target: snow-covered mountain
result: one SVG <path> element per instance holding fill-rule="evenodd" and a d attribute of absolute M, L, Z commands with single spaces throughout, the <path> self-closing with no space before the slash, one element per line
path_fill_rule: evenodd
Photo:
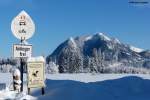
<path fill-rule="evenodd" d="M 132 46 L 130 46 L 130 49 L 134 51 L 139 53 L 145 50 Z"/>
<path fill-rule="evenodd" d="M 98 33 L 93 35 L 87 36 L 82 36 L 74 38 L 71 37 L 57 47 L 55 51 L 50 55 L 47 58 L 47 62 L 51 61 L 55 61 L 59 66 L 59 71 L 62 72 L 67 72 L 71 73 L 78 72 L 112 72 L 112 70 L 114 71 L 114 69 L 110 69 L 111 67 L 109 66 L 114 65 L 120 65 L 112 68 L 116 68 L 115 70 L 124 71 L 125 73 L 127 67 L 128 68 L 150 68 L 150 51 L 145 51 L 142 49 L 137 48 L 133 46 L 122 43 L 117 39 L 115 38 L 111 38 L 102 33 Z M 115 64 L 118 63 L 120 64 Z M 125 68 L 125 72 L 124 70 Z"/>

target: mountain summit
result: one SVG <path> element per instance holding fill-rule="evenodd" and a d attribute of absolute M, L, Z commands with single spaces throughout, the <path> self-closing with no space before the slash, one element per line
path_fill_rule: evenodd
<path fill-rule="evenodd" d="M 122 43 L 116 38 L 111 38 L 102 33 L 96 33 L 96 34 L 88 36 L 82 36 L 74 38 L 71 37 L 57 47 L 52 54 L 47 57 L 47 63 L 49 63 L 51 61 L 55 61 L 59 66 L 59 71 L 62 72 L 72 73 L 77 72 L 102 72 L 100 73 L 109 72 L 113 72 L 117 70 L 121 71 L 131 69 L 129 70 L 134 69 L 142 68 L 149 69 L 150 67 L 150 53 L 147 49 L 147 51 L 142 50 L 144 49 L 137 48 L 133 46 Z"/>

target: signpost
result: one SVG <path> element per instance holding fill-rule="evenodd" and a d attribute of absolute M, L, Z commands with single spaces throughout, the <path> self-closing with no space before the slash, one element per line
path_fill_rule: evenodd
<path fill-rule="evenodd" d="M 12 32 L 14 36 L 18 39 L 20 39 L 20 42 L 22 43 L 18 44 L 14 44 L 13 47 L 13 56 L 16 58 L 20 58 L 20 62 L 21 68 L 20 66 L 21 78 L 21 82 L 22 80 L 21 87 L 21 93 L 23 90 L 23 74 L 24 58 L 26 58 L 31 57 L 32 51 L 32 45 L 27 45 L 26 46 L 25 41 L 28 39 L 32 37 L 35 31 L 35 25 L 31 18 L 25 11 L 20 11 L 22 12 L 17 15 L 19 16 L 17 16 L 12 20 L 11 27 Z"/>

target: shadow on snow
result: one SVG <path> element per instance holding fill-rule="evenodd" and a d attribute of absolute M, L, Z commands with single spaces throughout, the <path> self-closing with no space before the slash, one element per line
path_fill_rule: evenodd
<path fill-rule="evenodd" d="M 129 77 L 124 77 L 119 79 L 109 80 L 98 82 L 83 83 L 83 82 L 68 80 L 53 80 L 47 79 L 46 81 L 46 85 L 47 85 L 45 89 L 46 94 L 43 97 L 40 93 L 42 92 L 39 90 L 37 90 L 32 93 L 33 96 L 38 96 L 38 98 L 43 100 L 47 99 L 52 100 L 150 100 L 150 80 L 139 78 L 141 77 L 131 76 L 127 76 Z"/>

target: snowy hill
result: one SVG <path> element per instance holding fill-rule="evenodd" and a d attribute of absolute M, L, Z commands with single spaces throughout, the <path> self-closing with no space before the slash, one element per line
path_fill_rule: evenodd
<path fill-rule="evenodd" d="M 115 64 L 113 63 L 119 63 L 120 65 L 121 66 L 115 66 L 116 69 L 115 70 L 118 70 L 118 72 L 129 72 L 121 70 L 125 67 L 126 70 L 130 70 L 132 68 L 132 72 L 138 73 L 137 70 L 137 69 L 134 70 L 133 68 L 150 68 L 150 53 L 149 51 L 145 51 L 136 47 L 122 43 L 116 38 L 111 38 L 102 33 L 98 33 L 93 35 L 87 36 L 82 36 L 74 38 L 70 38 L 61 44 L 56 48 L 52 54 L 47 57 L 47 62 L 48 64 L 51 60 L 52 61 L 59 65 L 59 71 L 63 73 L 69 73 L 88 72 L 98 72 L 103 73 L 110 72 L 114 72 L 114 70 L 112 67 L 108 67 Z"/>

